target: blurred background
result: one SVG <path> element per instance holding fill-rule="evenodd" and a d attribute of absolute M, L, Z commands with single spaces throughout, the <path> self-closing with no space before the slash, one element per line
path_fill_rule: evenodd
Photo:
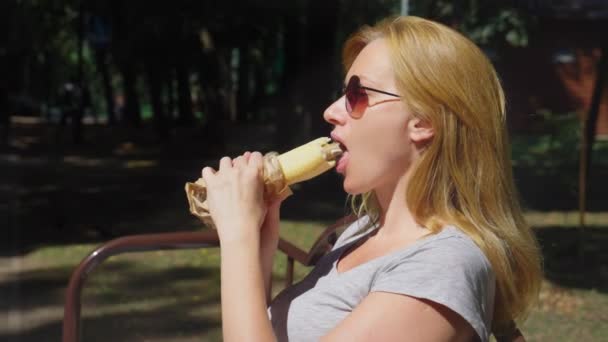
<path fill-rule="evenodd" d="M 0 1 L 0 299 L 0 341 L 56 341 L 61 338 L 64 292 L 71 272 L 85 256 L 104 241 L 131 234 L 205 229 L 188 212 L 183 183 L 197 179 L 203 166 L 215 166 L 222 155 L 238 155 L 247 150 L 284 151 L 329 133 L 331 127 L 322 120 L 323 110 L 339 96 L 344 74 L 340 60 L 342 42 L 356 29 L 390 15 L 407 14 L 438 20 L 460 31 L 477 43 L 496 66 L 507 94 L 514 173 L 528 221 L 533 226 L 543 250 L 546 278 L 538 305 L 522 328 L 530 341 L 606 341 L 608 334 L 608 171 L 608 0 L 498 0 L 349 0 L 153 1 L 135 0 L 4 0 Z M 90 276 L 83 294 L 83 341 L 221 341 L 219 306 L 219 257 L 216 249 L 190 251 L 139 253 L 113 257 Z M 339 176 L 331 172 L 294 188 L 296 194 L 284 203 L 282 236 L 306 250 L 324 227 L 345 214 L 348 209 Z M 281 291 L 285 270 L 285 256 L 276 256 L 274 293 Z M 309 270 L 296 267 L 296 280 Z"/>

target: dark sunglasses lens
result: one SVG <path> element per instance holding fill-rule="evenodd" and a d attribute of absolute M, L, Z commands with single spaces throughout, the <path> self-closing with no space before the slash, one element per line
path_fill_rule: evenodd
<path fill-rule="evenodd" d="M 346 107 L 348 114 L 352 114 L 353 110 L 355 109 L 358 102 L 361 94 L 359 86 L 359 78 L 356 76 L 352 76 L 349 81 L 345 91 L 346 101 Z"/>

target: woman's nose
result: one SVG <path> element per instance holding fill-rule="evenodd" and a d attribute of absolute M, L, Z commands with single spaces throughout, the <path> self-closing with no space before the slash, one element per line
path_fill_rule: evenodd
<path fill-rule="evenodd" d="M 329 106 L 324 112 L 323 116 L 325 121 L 333 125 L 343 125 L 346 121 L 348 114 L 345 109 L 344 102 L 345 101 L 344 96 L 342 96 Z"/>

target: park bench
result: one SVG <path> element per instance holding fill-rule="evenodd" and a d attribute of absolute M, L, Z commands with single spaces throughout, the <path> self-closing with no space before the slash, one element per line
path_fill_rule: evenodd
<path fill-rule="evenodd" d="M 84 258 L 71 275 L 66 292 L 64 307 L 63 330 L 63 342 L 80 342 L 81 294 L 88 276 L 102 263 L 111 256 L 127 253 L 162 250 L 193 249 L 219 247 L 219 239 L 215 230 L 208 230 L 193 232 L 180 232 L 134 235 L 117 238 L 103 244 Z M 288 241 L 281 238 L 278 245 L 279 250 L 287 256 L 287 264 L 285 280 L 285 286 L 289 286 L 293 283 L 294 265 L 295 261 L 305 266 L 313 266 L 326 253 L 330 251 L 337 238 L 337 230 L 354 221 L 355 217 L 351 215 L 341 218 L 327 228 L 321 233 L 308 252 L 301 249 Z M 524 336 L 514 326 L 513 333 L 506 336 L 499 336 L 495 335 L 497 342 L 525 342 Z"/>

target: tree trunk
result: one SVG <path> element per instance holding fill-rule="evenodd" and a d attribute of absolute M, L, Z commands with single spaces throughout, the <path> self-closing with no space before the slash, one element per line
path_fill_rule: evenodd
<path fill-rule="evenodd" d="M 180 58 L 176 66 L 177 89 L 178 99 L 178 122 L 182 124 L 190 124 L 194 122 L 194 118 L 192 106 L 191 87 L 190 88 L 189 72 L 186 63 L 186 61 Z"/>
<path fill-rule="evenodd" d="M 222 68 L 219 54 L 216 49 L 209 47 L 208 50 L 201 53 L 200 60 L 198 67 L 199 78 L 202 95 L 202 109 L 205 120 L 205 124 L 203 128 L 204 138 L 209 149 L 216 152 L 223 150 L 225 145 L 225 138 L 221 130 L 222 121 L 227 119 L 228 115 L 227 105 L 220 95 L 220 91 L 222 88 L 221 76 Z"/>
<path fill-rule="evenodd" d="M 123 119 L 129 126 L 140 127 L 141 125 L 141 108 L 139 100 L 139 96 L 137 90 L 137 75 L 133 65 L 130 63 L 121 64 L 121 72 L 123 77 L 124 97 L 124 108 Z"/>
<path fill-rule="evenodd" d="M 73 113 L 71 120 L 72 130 L 72 136 L 74 144 L 80 144 L 83 140 L 83 128 L 82 121 L 85 108 L 85 102 L 84 91 L 85 87 L 84 62 L 83 49 L 84 51 L 84 32 L 85 28 L 84 21 L 84 6 L 82 1 L 79 6 L 78 27 L 78 89 L 79 87 L 78 108 Z"/>
<path fill-rule="evenodd" d="M 10 120 L 10 116 L 8 102 L 8 88 L 3 85 L 4 80 L 0 80 L 0 147 L 8 145 L 9 140 Z"/>
<path fill-rule="evenodd" d="M 271 63 L 268 57 L 272 55 L 272 51 L 275 47 L 271 44 L 276 42 L 276 40 L 264 39 L 260 48 L 262 51 L 262 56 L 261 60 L 255 60 L 252 66 L 254 82 L 255 86 L 251 95 L 250 104 L 251 108 L 254 108 L 258 109 L 258 113 L 254 113 L 253 120 L 260 120 L 260 110 L 266 97 L 266 86 L 268 83 L 266 72 L 267 65 Z"/>
<path fill-rule="evenodd" d="M 166 117 L 162 98 L 163 78 L 161 68 L 163 67 L 155 60 L 151 61 L 148 61 L 147 67 L 149 95 L 152 107 L 154 125 L 157 133 L 157 137 L 162 141 L 167 139 L 169 135 L 168 121 Z M 156 58 L 152 56 L 148 58 L 154 59 Z"/>
<path fill-rule="evenodd" d="M 108 122 L 109 125 L 116 125 L 116 119 L 114 101 L 114 93 L 113 88 L 111 82 L 111 78 L 106 57 L 107 57 L 107 50 L 104 48 L 97 48 L 95 51 L 95 59 L 98 71 L 102 77 L 102 81 L 105 98 L 107 112 Z"/>
<path fill-rule="evenodd" d="M 248 121 L 248 113 L 250 109 L 249 102 L 250 96 L 249 92 L 250 74 L 250 64 L 248 39 L 245 39 L 242 46 L 239 49 L 238 83 L 237 92 L 237 103 L 236 107 L 237 113 L 237 121 L 242 122 Z"/>
<path fill-rule="evenodd" d="M 605 83 L 608 71 L 608 42 L 605 42 L 602 47 L 601 57 L 598 63 L 596 81 L 588 114 L 583 119 L 583 127 L 581 131 L 582 142 L 580 149 L 579 174 L 579 224 L 580 228 L 579 237 L 579 264 L 585 265 L 584 257 L 585 237 L 584 229 L 586 225 L 585 218 L 587 203 L 587 191 L 589 187 L 589 180 L 591 165 L 592 148 L 595 140 L 597 121 Z"/>
<path fill-rule="evenodd" d="M 173 69 L 169 68 L 164 81 L 165 87 L 166 92 L 164 98 L 167 100 L 165 101 L 166 107 L 166 116 L 169 121 L 173 121 L 176 112 L 175 109 L 176 105 L 175 94 L 175 87 L 173 73 Z M 178 115 L 179 117 L 179 112 Z"/>
<path fill-rule="evenodd" d="M 300 76 L 299 71 L 301 64 L 301 58 L 303 49 L 302 44 L 304 40 L 304 28 L 295 17 L 287 15 L 284 19 L 283 26 L 283 40 L 284 44 L 283 48 L 284 68 L 283 73 L 280 80 L 276 106 L 278 114 L 276 119 L 277 129 L 275 137 L 275 145 L 282 147 L 290 147 L 292 144 L 292 137 L 295 129 L 293 122 L 296 115 L 296 105 L 294 100 L 295 94 L 299 92 L 297 81 Z"/>

